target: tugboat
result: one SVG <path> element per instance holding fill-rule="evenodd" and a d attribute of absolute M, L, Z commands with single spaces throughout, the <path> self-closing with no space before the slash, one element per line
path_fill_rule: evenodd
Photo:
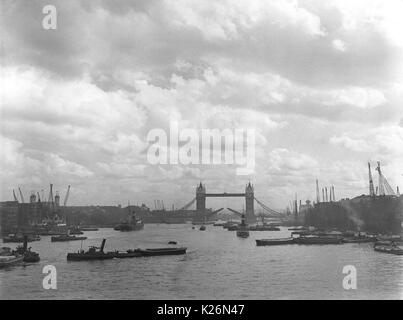
<path fill-rule="evenodd" d="M 115 257 L 115 253 L 111 252 L 105 253 L 104 250 L 106 239 L 103 239 L 102 242 L 101 247 L 99 247 L 91 246 L 87 252 L 84 252 L 84 250 L 80 250 L 79 252 L 75 253 L 68 253 L 67 256 L 67 260 L 70 261 L 82 261 L 97 260 L 101 260 L 112 259 Z"/>
<path fill-rule="evenodd" d="M 16 253 L 12 252 L 10 248 L 6 247 L 2 247 L 1 249 L 0 247 L 0 268 L 3 268 L 16 265 L 22 263 L 23 261 L 24 256 Z"/>
<path fill-rule="evenodd" d="M 38 253 L 31 251 L 31 247 L 27 248 L 27 245 L 28 241 L 27 236 L 24 236 L 24 241 L 23 246 L 17 246 L 16 250 L 13 251 L 14 254 L 21 255 L 23 256 L 23 262 L 30 263 L 40 262 L 40 257 Z"/>
<path fill-rule="evenodd" d="M 144 224 L 142 220 L 141 219 L 137 219 L 134 213 L 134 211 L 129 218 L 129 221 L 124 221 L 114 227 L 114 230 L 119 231 L 135 231 L 140 230 L 144 228 Z"/>
<path fill-rule="evenodd" d="M 240 224 L 236 233 L 237 237 L 244 238 L 248 238 L 249 236 L 249 232 L 248 227 L 245 221 L 245 214 L 242 214 L 241 219 L 241 224 Z"/>

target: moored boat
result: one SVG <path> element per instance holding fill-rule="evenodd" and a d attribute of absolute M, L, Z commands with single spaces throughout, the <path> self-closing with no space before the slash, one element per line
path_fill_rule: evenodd
<path fill-rule="evenodd" d="M 301 236 L 297 238 L 294 238 L 294 241 L 298 244 L 312 245 L 315 244 L 324 244 L 322 245 L 329 244 L 341 244 L 343 243 L 343 239 L 339 237 L 327 236 Z"/>
<path fill-rule="evenodd" d="M 23 243 L 24 241 L 24 235 L 11 234 L 7 235 L 9 236 L 3 237 L 3 243 Z M 40 236 L 36 235 L 29 235 L 27 239 L 28 242 L 38 241 L 41 239 Z"/>
<path fill-rule="evenodd" d="M 179 255 L 186 254 L 187 247 L 180 247 L 178 248 L 162 248 L 142 249 L 138 249 L 142 256 L 152 256 L 171 255 Z"/>
<path fill-rule="evenodd" d="M 266 225 L 260 225 L 250 226 L 249 229 L 251 231 L 280 231 L 280 228 L 276 226 L 268 225 L 264 224 Z"/>
<path fill-rule="evenodd" d="M 129 214 L 129 217 L 127 221 L 124 221 L 114 227 L 114 230 L 119 231 L 136 231 L 140 230 L 144 228 L 144 224 L 142 220 L 141 219 L 137 219 L 134 213 L 134 212 L 131 214 Z"/>
<path fill-rule="evenodd" d="M 312 235 L 312 232 L 308 230 L 301 230 L 297 231 L 292 231 L 291 234 L 292 235 L 307 236 Z"/>
<path fill-rule="evenodd" d="M 379 241 L 374 244 L 374 250 L 378 252 L 380 252 L 397 255 L 403 255 L 403 247 L 396 245 L 397 244 L 393 241 Z"/>
<path fill-rule="evenodd" d="M 226 226 L 227 231 L 235 231 L 239 229 L 239 224 L 235 224 L 231 225 L 230 224 L 227 228 Z"/>
<path fill-rule="evenodd" d="M 67 235 L 60 235 L 58 236 L 52 236 L 51 238 L 51 242 L 65 242 L 70 241 L 85 240 L 88 238 L 84 236 L 79 237 L 81 236 Z"/>
<path fill-rule="evenodd" d="M 294 244 L 296 243 L 294 238 L 290 237 L 286 238 L 282 238 L 266 239 L 256 239 L 256 245 L 259 246 L 266 246 L 277 245 Z"/>
<path fill-rule="evenodd" d="M 237 237 L 245 238 L 249 237 L 249 228 L 247 224 L 246 223 L 245 214 L 242 214 L 241 219 L 241 224 L 239 226 L 238 230 L 236 232 Z"/>
<path fill-rule="evenodd" d="M 23 255 L 18 254 L 10 250 L 12 249 L 8 247 L 3 247 L 1 248 L 0 249 L 0 268 L 3 268 L 11 266 L 16 265 L 23 262 Z"/>
<path fill-rule="evenodd" d="M 97 231 L 100 229 L 93 227 L 80 227 L 80 230 L 83 231 Z"/>
<path fill-rule="evenodd" d="M 227 222 L 225 221 L 219 220 L 215 222 L 214 221 L 213 226 L 219 226 L 223 227 Z"/>
<path fill-rule="evenodd" d="M 201 231 L 205 231 L 206 230 L 206 226 L 205 225 L 201 225 L 203 226 L 200 226 L 199 230 Z"/>
<path fill-rule="evenodd" d="M 236 233 L 237 237 L 244 238 L 248 238 L 249 236 L 249 232 L 246 228 L 245 230 L 241 229 L 243 230 L 237 230 Z"/>
<path fill-rule="evenodd" d="M 298 227 L 291 227 L 287 229 L 290 231 L 308 231 L 308 228 L 303 226 L 298 226 L 300 227 L 296 226 Z"/>
<path fill-rule="evenodd" d="M 0 254 L 0 268 L 3 268 L 19 264 L 23 262 L 23 260 L 24 256 L 20 255 L 15 255 L 1 256 Z"/>
<path fill-rule="evenodd" d="M 375 237 L 365 236 L 356 236 L 352 237 L 344 237 L 343 240 L 344 243 L 364 243 L 375 242 L 376 240 L 376 238 Z"/>
<path fill-rule="evenodd" d="M 118 252 L 120 251 L 111 252 L 114 256 L 114 258 L 126 258 L 141 257 L 142 255 L 141 251 L 138 249 L 131 249 L 124 252 Z"/>

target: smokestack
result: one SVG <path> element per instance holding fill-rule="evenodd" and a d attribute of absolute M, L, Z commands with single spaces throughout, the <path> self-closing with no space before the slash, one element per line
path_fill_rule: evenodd
<path fill-rule="evenodd" d="M 100 249 L 101 252 L 105 251 L 104 250 L 106 239 L 103 239 L 102 242 Z"/>
<path fill-rule="evenodd" d="M 325 197 L 324 188 L 322 188 L 322 197 L 323 201 L 321 202 L 325 202 Z"/>
<path fill-rule="evenodd" d="M 326 202 L 328 202 L 328 191 L 326 186 L 325 188 L 326 198 Z"/>
<path fill-rule="evenodd" d="M 23 248 L 24 254 L 27 250 L 28 236 L 24 234 L 23 239 Z"/>
<path fill-rule="evenodd" d="M 320 196 L 319 192 L 318 179 L 316 179 L 316 202 L 319 203 L 320 201 Z"/>
<path fill-rule="evenodd" d="M 334 186 L 332 186 L 333 196 L 333 201 L 337 201 L 335 199 L 335 191 Z"/>
<path fill-rule="evenodd" d="M 397 196 L 400 196 L 399 186 L 397 186 L 397 194 L 396 192 Z"/>

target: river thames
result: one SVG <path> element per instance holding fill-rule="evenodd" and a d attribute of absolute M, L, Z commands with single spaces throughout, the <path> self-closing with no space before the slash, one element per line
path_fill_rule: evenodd
<path fill-rule="evenodd" d="M 221 227 L 208 226 L 206 231 L 199 231 L 197 226 L 193 230 L 191 224 L 171 225 L 146 224 L 144 230 L 132 232 L 121 232 L 106 228 L 84 233 L 89 239 L 82 241 L 52 243 L 49 237 L 43 235 L 41 241 L 29 243 L 33 250 L 40 253 L 41 259 L 40 263 L 23 265 L 0 270 L 0 299 L 268 299 L 403 299 L 403 257 L 374 252 L 371 243 L 315 246 L 291 245 L 263 247 L 256 247 L 255 239 L 285 237 L 291 234 L 286 228 L 273 232 L 251 232 L 248 239 L 237 238 L 236 233 L 225 230 Z M 107 238 L 105 251 L 122 250 L 140 247 L 168 247 L 168 241 L 177 241 L 177 246 L 188 247 L 187 255 L 136 258 L 86 262 L 71 262 L 66 260 L 67 253 L 79 250 L 81 246 L 86 249 L 91 245 L 99 246 L 102 238 Z M 54 265 L 57 271 L 57 290 L 44 290 L 42 283 L 45 276 L 42 272 L 44 265 Z M 357 271 L 357 289 L 343 289 L 343 268 L 346 264 L 354 266 Z M 16 244 L 1 244 L 14 248 Z"/>

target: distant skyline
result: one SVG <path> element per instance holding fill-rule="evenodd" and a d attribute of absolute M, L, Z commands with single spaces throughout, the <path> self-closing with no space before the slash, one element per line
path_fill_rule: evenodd
<path fill-rule="evenodd" d="M 164 200 L 165 207 L 183 206 L 194 197 L 196 185 L 202 180 L 209 192 L 242 192 L 249 181 L 254 184 L 256 197 L 275 209 L 284 209 L 293 198 L 315 200 L 315 179 L 322 186 L 335 186 L 336 199 L 368 193 L 367 161 L 371 162 L 374 181 L 377 186 L 376 161 L 381 161 L 382 171 L 393 188 L 403 188 L 403 48 L 403 2 L 398 0 L 379 1 L 359 0 L 294 0 L 206 1 L 186 0 L 168 1 L 140 0 L 51 1 L 57 10 L 57 30 L 44 30 L 42 9 L 49 1 L 2 0 L 0 98 L 0 161 L 1 201 L 13 200 L 12 189 L 22 188 L 26 202 L 31 190 L 48 193 L 50 182 L 63 198 L 68 185 L 72 185 L 68 205 L 108 205 L 144 203 L 153 208 L 155 199 Z M 239 177 L 235 165 L 152 165 L 147 160 L 147 135 L 153 128 L 168 130 L 173 120 L 182 128 L 203 129 L 256 129 L 256 164 L 254 174 Z M 242 206 L 243 200 L 208 199 L 207 207 Z"/>

